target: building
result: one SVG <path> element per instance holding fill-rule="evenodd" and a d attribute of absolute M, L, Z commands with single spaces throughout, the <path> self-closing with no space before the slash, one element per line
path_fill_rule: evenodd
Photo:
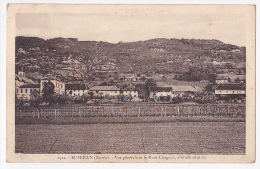
<path fill-rule="evenodd" d="M 225 97 L 229 97 L 242 96 L 246 96 L 246 88 L 245 84 L 241 83 L 234 83 L 230 84 L 219 84 L 215 89 L 215 94 L 216 96 Z"/>
<path fill-rule="evenodd" d="M 116 96 L 120 95 L 120 89 L 115 86 L 95 86 L 89 89 L 90 92 L 93 92 L 94 95 L 98 95 L 107 96 L 105 95 L 112 96 Z"/>
<path fill-rule="evenodd" d="M 88 89 L 86 85 L 82 83 L 83 84 L 75 84 L 71 83 L 73 84 L 65 84 L 65 91 L 67 92 L 65 92 L 67 96 L 81 96 L 88 93 L 88 92 L 87 88 Z"/>
<path fill-rule="evenodd" d="M 66 83 L 59 80 L 57 80 L 51 77 L 47 77 L 49 78 L 42 79 L 40 85 L 40 89 L 41 95 L 45 84 L 46 83 L 49 81 L 53 83 L 54 87 L 54 92 L 57 94 L 61 95 L 65 95 L 65 85 Z"/>
<path fill-rule="evenodd" d="M 199 88 L 197 88 L 192 86 L 186 85 L 188 86 L 171 86 L 172 88 L 172 92 L 174 97 L 181 97 L 188 96 L 186 95 L 192 96 L 196 93 L 202 90 Z"/>
<path fill-rule="evenodd" d="M 132 82 L 137 81 L 139 80 L 139 76 L 138 78 L 135 74 L 128 74 L 120 73 L 119 76 L 119 80 L 124 81 L 134 81 Z"/>
<path fill-rule="evenodd" d="M 65 95 L 65 83 L 57 80 L 51 77 L 47 77 L 49 78 L 42 79 L 40 85 L 40 89 L 41 95 L 45 84 L 49 82 L 49 81 L 53 83 L 54 87 L 54 92 L 61 95 Z"/>
<path fill-rule="evenodd" d="M 217 77 L 215 81 L 216 84 L 224 84 L 229 83 L 228 77 Z"/>
<path fill-rule="evenodd" d="M 18 76 L 23 77 L 25 77 L 25 72 L 21 71 L 18 71 Z"/>
<path fill-rule="evenodd" d="M 122 92 L 124 93 L 121 93 L 125 96 L 130 96 L 130 95 L 134 98 L 139 96 L 139 90 L 137 88 L 133 87 L 129 87 L 125 88 Z"/>
<path fill-rule="evenodd" d="M 161 100 L 161 98 L 168 97 L 172 98 L 172 87 L 157 87 L 151 86 L 153 87 L 149 87 L 150 94 L 149 98 L 157 100 L 157 99 Z"/>
<path fill-rule="evenodd" d="M 31 98 L 31 94 L 33 91 L 37 91 L 40 95 L 40 84 L 34 84 L 29 83 L 22 85 L 18 88 L 16 88 L 16 97 L 21 100 L 30 100 Z"/>

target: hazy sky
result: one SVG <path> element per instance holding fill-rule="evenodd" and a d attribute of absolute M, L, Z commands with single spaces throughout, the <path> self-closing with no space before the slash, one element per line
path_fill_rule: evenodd
<path fill-rule="evenodd" d="M 246 28 L 245 16 L 239 13 L 217 13 L 211 12 L 203 13 L 203 11 L 199 12 L 186 12 L 164 11 L 165 10 L 157 11 L 147 9 L 134 11 L 134 9 L 123 10 L 109 11 L 110 10 L 105 11 L 97 10 L 84 13 L 75 13 L 71 14 L 61 13 L 20 13 L 16 15 L 16 36 L 33 36 L 47 39 L 56 37 L 73 38 L 77 38 L 80 40 L 104 41 L 116 43 L 120 41 L 127 42 L 145 40 L 156 38 L 179 38 L 212 39 L 216 39 L 228 43 L 240 46 L 244 46 L 246 42 L 245 34 Z"/>

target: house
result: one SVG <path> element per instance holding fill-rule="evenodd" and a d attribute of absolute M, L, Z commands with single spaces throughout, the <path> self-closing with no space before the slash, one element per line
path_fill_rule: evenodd
<path fill-rule="evenodd" d="M 18 71 L 18 76 L 23 77 L 25 77 L 25 72 L 21 71 Z"/>
<path fill-rule="evenodd" d="M 218 84 L 224 84 L 229 83 L 228 77 L 218 77 L 215 79 L 215 83 Z"/>
<path fill-rule="evenodd" d="M 16 81 L 17 80 L 21 82 L 28 83 L 36 84 L 35 83 L 32 79 L 30 79 L 25 76 L 25 72 L 21 71 L 19 71 L 18 74 L 15 74 Z"/>
<path fill-rule="evenodd" d="M 93 92 L 94 95 L 100 95 L 105 96 L 107 95 L 112 96 L 116 96 L 120 95 L 120 89 L 115 86 L 95 86 L 89 89 L 90 92 Z"/>
<path fill-rule="evenodd" d="M 42 79 L 40 85 L 40 89 L 41 95 L 45 84 L 46 83 L 49 81 L 53 83 L 54 87 L 54 92 L 61 95 L 65 95 L 65 82 L 63 82 L 59 80 L 55 79 L 51 77 L 47 77 L 49 78 Z"/>
<path fill-rule="evenodd" d="M 245 84 L 241 83 L 234 83 L 230 84 L 219 84 L 215 89 L 215 95 L 219 97 L 226 97 L 230 98 L 245 97 L 246 95 L 246 88 Z"/>
<path fill-rule="evenodd" d="M 151 86 L 153 87 L 149 87 L 150 94 L 149 98 L 153 98 L 155 100 L 159 99 L 160 101 L 163 98 L 169 97 L 172 98 L 172 95 L 173 97 L 171 90 L 172 92 L 172 88 L 170 87 L 157 87 Z"/>
<path fill-rule="evenodd" d="M 27 101 L 25 100 L 30 100 L 31 98 L 31 93 L 34 91 L 38 91 L 36 92 L 40 93 L 40 84 L 35 84 L 27 83 L 23 85 L 22 85 L 18 88 L 16 88 L 16 95 L 18 99 L 24 100 Z"/>
<path fill-rule="evenodd" d="M 124 81 L 137 81 L 140 79 L 134 74 L 125 74 L 121 73 L 120 75 L 119 73 L 119 80 Z"/>
<path fill-rule="evenodd" d="M 178 86 L 170 85 L 172 86 L 168 86 L 172 88 L 172 91 L 173 97 L 183 97 L 189 95 L 193 95 L 198 92 L 202 90 L 202 89 L 195 87 L 187 85 L 188 86 Z"/>
<path fill-rule="evenodd" d="M 130 96 L 130 95 L 134 98 L 139 96 L 139 90 L 137 88 L 133 87 L 129 87 L 125 88 L 122 92 L 122 94 L 126 96 Z"/>
<path fill-rule="evenodd" d="M 70 83 L 72 84 L 65 84 L 65 91 L 67 92 L 65 92 L 67 96 L 82 96 L 83 94 L 87 94 L 88 90 L 86 89 L 88 89 L 86 85 L 82 83 L 80 84 L 76 84 Z"/>

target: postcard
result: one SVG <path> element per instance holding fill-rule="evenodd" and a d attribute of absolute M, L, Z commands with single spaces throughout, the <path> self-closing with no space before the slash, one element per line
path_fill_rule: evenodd
<path fill-rule="evenodd" d="M 34 163 L 43 162 L 62 163 L 66 162 L 77 163 L 105 163 L 109 162 L 126 163 L 254 163 L 256 155 L 255 140 L 255 5 L 126 5 L 18 4 L 8 4 L 7 9 L 7 154 L 7 163 L 26 162 Z"/>

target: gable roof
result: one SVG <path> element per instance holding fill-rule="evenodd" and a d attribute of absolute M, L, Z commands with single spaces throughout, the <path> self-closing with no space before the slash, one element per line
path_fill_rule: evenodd
<path fill-rule="evenodd" d="M 214 89 L 217 90 L 246 90 L 246 86 L 243 84 L 237 83 L 234 83 L 230 84 L 220 84 Z"/>
<path fill-rule="evenodd" d="M 87 88 L 85 84 L 65 84 L 65 90 L 86 90 Z"/>
<path fill-rule="evenodd" d="M 125 78 L 136 77 L 136 74 L 130 74 L 120 73 L 119 76 L 121 78 Z"/>
<path fill-rule="evenodd" d="M 172 85 L 171 88 L 172 86 L 172 91 L 175 92 L 197 92 L 201 90 L 198 88 L 192 87 L 194 86 L 188 86 L 190 85 L 186 86 L 176 86 Z"/>
<path fill-rule="evenodd" d="M 40 88 L 40 84 L 36 84 L 26 83 L 28 84 L 24 84 L 18 88 Z"/>
<path fill-rule="evenodd" d="M 162 91 L 169 92 L 172 90 L 172 87 L 156 87 L 153 86 L 149 87 L 150 91 L 162 92 L 164 92 Z"/>
<path fill-rule="evenodd" d="M 228 80 L 228 77 L 222 77 L 224 76 L 220 77 L 216 77 L 216 80 Z"/>
<path fill-rule="evenodd" d="M 135 87 L 131 86 L 129 86 L 125 88 L 124 91 L 139 91 L 139 89 Z"/>
<path fill-rule="evenodd" d="M 95 86 L 89 89 L 91 91 L 119 91 L 120 89 L 115 86 Z"/>

